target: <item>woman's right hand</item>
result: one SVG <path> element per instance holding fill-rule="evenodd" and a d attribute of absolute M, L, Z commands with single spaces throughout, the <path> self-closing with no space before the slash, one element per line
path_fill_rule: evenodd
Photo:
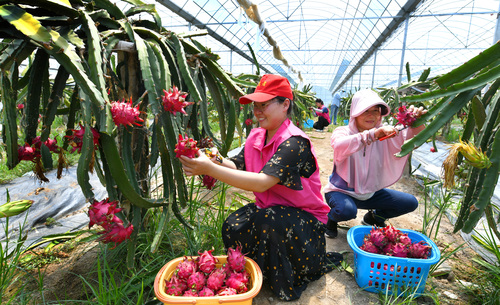
<path fill-rule="evenodd" d="M 397 129 L 393 126 L 386 125 L 380 127 L 375 130 L 374 134 L 377 139 L 388 136 L 387 137 L 387 139 L 390 138 L 395 137 L 398 133 L 398 129 Z"/>
<path fill-rule="evenodd" d="M 209 158 L 205 153 L 198 151 L 196 158 L 192 158 L 185 156 L 178 157 L 181 163 L 184 171 L 187 176 L 202 175 L 208 174 L 212 166 L 216 166 Z"/>

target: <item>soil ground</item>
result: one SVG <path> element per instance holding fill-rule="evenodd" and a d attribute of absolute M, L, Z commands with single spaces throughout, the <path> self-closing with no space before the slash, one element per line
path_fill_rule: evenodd
<path fill-rule="evenodd" d="M 310 284 L 299 300 L 288 302 L 283 302 L 276 298 L 267 287 L 263 287 L 261 291 L 253 300 L 253 305 L 275 305 L 286 304 L 290 305 L 365 304 L 380 304 L 378 294 L 364 291 L 360 289 L 351 273 L 339 269 L 331 272 Z M 66 258 L 62 259 L 60 263 L 47 266 L 43 278 L 45 291 L 59 291 L 64 286 L 67 299 L 73 299 L 81 296 L 81 278 L 77 275 L 84 275 L 94 267 L 99 247 L 94 243 L 79 246 Z M 428 277 L 426 291 L 434 290 L 441 304 L 469 304 L 463 288 L 454 278 L 463 277 L 462 271 L 470 268 L 471 258 L 476 255 L 470 248 L 464 247 L 446 261 L 452 271 L 440 277 Z M 332 150 L 329 143 L 331 132 L 323 132 L 309 131 L 318 159 L 323 185 L 327 183 L 327 180 L 332 168 Z M 359 225 L 364 214 L 362 209 L 357 218 L 340 224 L 339 236 L 334 239 L 327 239 L 327 250 L 344 253 L 345 262 L 353 267 L 353 253 L 348 244 L 346 238 L 347 231 L 350 227 Z M 452 234 L 453 227 L 448 220 L 444 219 L 435 242 L 442 251 L 448 246 L 448 252 L 463 243 L 462 237 L 458 234 Z M 397 228 L 403 228 L 418 231 L 422 228 L 423 203 L 417 210 L 406 215 L 389 220 L 391 224 Z M 390 188 L 414 194 L 422 204 L 422 189 L 413 178 L 403 178 Z M 423 296 L 416 299 L 416 304 L 435 304 L 430 297 Z M 48 292 L 45 296 L 45 300 L 51 299 Z M 252 197 L 252 193 L 244 192 L 248 197 Z"/>

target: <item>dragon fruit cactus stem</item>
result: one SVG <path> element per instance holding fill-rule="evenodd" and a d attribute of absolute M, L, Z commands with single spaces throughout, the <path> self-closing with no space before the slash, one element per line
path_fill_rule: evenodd
<path fill-rule="evenodd" d="M 205 285 L 206 283 L 206 279 L 205 275 L 201 272 L 198 271 L 192 274 L 191 274 L 187 280 L 187 282 L 188 288 L 197 290 L 197 291 L 202 289 Z"/>
<path fill-rule="evenodd" d="M 179 278 L 187 280 L 191 274 L 192 274 L 197 271 L 197 265 L 195 261 L 184 256 L 184 260 L 179 263 L 176 268 L 176 273 Z"/>
<path fill-rule="evenodd" d="M 216 267 L 216 264 L 219 260 L 212 255 L 213 250 L 207 250 L 203 252 L 203 253 L 199 251 L 200 256 L 197 258 L 198 268 L 201 271 L 207 274 L 211 273 Z"/>
<path fill-rule="evenodd" d="M 241 246 L 239 245 L 235 248 L 237 249 L 229 248 L 227 254 L 228 254 L 227 261 L 228 264 L 232 271 L 239 272 L 243 271 L 245 267 L 245 263 L 246 261 L 244 256 L 241 251 Z"/>

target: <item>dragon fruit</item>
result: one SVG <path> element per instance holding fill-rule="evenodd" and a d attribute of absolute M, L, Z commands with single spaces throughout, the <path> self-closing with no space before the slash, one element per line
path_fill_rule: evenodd
<path fill-rule="evenodd" d="M 242 293 L 248 291 L 248 286 L 247 288 L 248 280 L 248 274 L 245 270 L 244 272 L 239 272 L 231 273 L 226 281 L 226 283 L 227 287 L 234 288 L 238 293 Z"/>
<path fill-rule="evenodd" d="M 180 158 L 179 157 L 184 155 L 190 158 L 195 158 L 197 153 L 199 149 L 197 147 L 197 142 L 193 139 L 186 136 L 185 138 L 180 135 L 179 136 L 179 140 L 177 144 L 176 143 L 175 148 L 174 150 L 176 154 L 176 157 Z"/>
<path fill-rule="evenodd" d="M 192 297 L 197 297 L 199 296 L 197 291 L 193 289 L 189 289 L 185 291 L 184 290 L 183 296 Z"/>
<path fill-rule="evenodd" d="M 203 175 L 202 184 L 204 186 L 209 190 L 211 190 L 214 186 L 215 184 L 218 180 L 208 175 Z"/>
<path fill-rule="evenodd" d="M 187 114 L 184 108 L 190 105 L 195 103 L 191 102 L 186 102 L 185 99 L 187 96 L 187 94 L 179 91 L 177 87 L 173 86 L 173 89 L 169 89 L 169 91 L 164 90 L 164 95 L 162 99 L 164 110 L 169 112 L 175 115 L 178 111 L 186 115 Z"/>
<path fill-rule="evenodd" d="M 212 254 L 213 250 L 207 250 L 202 253 L 203 252 L 199 252 L 197 253 L 201 255 L 197 258 L 198 268 L 199 270 L 207 274 L 211 272 L 216 268 L 216 263 L 219 261 Z"/>
<path fill-rule="evenodd" d="M 183 261 L 182 261 L 177 265 L 176 269 L 176 273 L 179 278 L 187 280 L 191 274 L 195 273 L 197 270 L 197 265 L 195 261 L 187 258 L 188 257 L 184 257 Z"/>
<path fill-rule="evenodd" d="M 378 247 L 374 245 L 371 241 L 365 241 L 363 245 L 360 248 L 360 249 L 370 253 L 373 253 L 378 254 L 380 251 Z"/>
<path fill-rule="evenodd" d="M 386 245 L 388 241 L 387 238 L 381 228 L 373 228 L 370 233 L 368 240 L 369 241 L 374 245 L 381 248 L 385 246 Z"/>
<path fill-rule="evenodd" d="M 373 227 L 369 234 L 364 237 L 363 243 L 360 247 L 361 250 L 372 253 L 405 258 L 407 257 L 412 258 L 418 258 L 425 259 L 430 256 L 431 246 L 427 245 L 423 240 L 417 243 L 413 243 L 408 234 L 402 232 L 390 225 L 384 228 L 379 228 Z"/>
<path fill-rule="evenodd" d="M 187 283 L 183 280 L 174 275 L 170 280 L 165 280 L 165 293 L 169 295 L 176 296 L 181 296 L 183 293 L 187 288 Z"/>
<path fill-rule="evenodd" d="M 228 253 L 227 262 L 232 271 L 239 272 L 240 272 L 244 270 L 246 261 L 245 260 L 244 256 L 241 251 L 241 247 L 239 244 L 234 250 L 232 247 L 228 249 Z"/>
<path fill-rule="evenodd" d="M 198 296 L 203 297 L 210 297 L 215 295 L 213 290 L 209 288 L 206 286 L 203 288 L 198 292 Z"/>
<path fill-rule="evenodd" d="M 431 249 L 431 246 L 427 245 L 424 241 L 421 241 L 417 243 L 413 243 L 413 244 L 409 246 L 409 257 L 416 258 L 421 258 L 425 259 L 429 257 Z"/>
<path fill-rule="evenodd" d="M 222 289 L 216 294 L 219 296 L 226 296 L 235 295 L 237 294 L 237 290 L 233 288 L 227 287 Z"/>
<path fill-rule="evenodd" d="M 66 136 L 64 137 L 68 138 L 69 144 L 74 147 L 73 148 L 71 152 L 72 153 L 77 150 L 79 154 L 80 153 L 82 148 L 83 141 L 83 137 L 85 132 L 85 127 L 80 124 L 79 123 L 80 128 L 79 130 L 73 129 L 71 129 L 72 133 L 72 135 Z M 99 139 L 100 135 L 98 131 L 96 129 L 92 128 L 91 128 L 93 139 L 94 146 L 98 145 L 99 143 Z"/>
<path fill-rule="evenodd" d="M 396 257 L 407 257 L 408 255 L 408 246 L 404 244 L 400 243 L 395 243 L 392 248 L 392 255 Z"/>
<path fill-rule="evenodd" d="M 416 120 L 416 118 L 414 114 L 410 112 L 408 112 L 406 106 L 404 105 L 399 107 L 398 112 L 396 115 L 396 119 L 398 120 L 398 124 L 402 124 L 404 127 L 411 126 Z"/>
<path fill-rule="evenodd" d="M 198 272 L 195 272 L 188 277 L 187 282 L 189 288 L 197 290 L 197 291 L 202 289 L 205 285 L 206 283 L 206 279 L 205 275 L 201 272 L 197 271 Z"/>
<path fill-rule="evenodd" d="M 137 122 L 144 122 L 144 120 L 138 116 L 142 113 L 139 110 L 139 103 L 135 108 L 132 104 L 132 97 L 128 103 L 123 98 L 122 102 L 117 101 L 111 103 L 111 109 L 110 109 L 114 123 L 118 126 L 120 125 L 129 126 L 135 125 L 140 126 L 141 124 Z"/>
<path fill-rule="evenodd" d="M 394 243 L 398 241 L 399 237 L 402 233 L 399 229 L 398 231 L 397 229 L 390 225 L 389 225 L 382 229 L 382 230 L 388 241 Z"/>
<path fill-rule="evenodd" d="M 226 271 L 221 268 L 217 268 L 208 276 L 206 284 L 207 287 L 215 291 L 218 291 L 224 284 L 227 275 Z"/>

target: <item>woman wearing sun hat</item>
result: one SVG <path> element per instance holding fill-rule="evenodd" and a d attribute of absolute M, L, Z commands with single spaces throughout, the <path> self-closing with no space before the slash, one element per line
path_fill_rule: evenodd
<path fill-rule="evenodd" d="M 253 103 L 254 114 L 259 124 L 259 128 L 254 128 L 249 135 L 244 147 L 237 156 L 217 162 L 202 154 L 197 158 L 180 157 L 186 175 L 208 175 L 236 187 L 255 192 L 256 202 L 245 205 L 227 218 L 222 227 L 222 237 L 226 248 L 241 245 L 243 253 L 257 262 L 264 275 L 264 280 L 271 289 L 280 299 L 289 301 L 299 298 L 309 282 L 317 279 L 334 268 L 332 263 L 338 264 L 342 258 L 340 254 L 331 252 L 327 254 L 324 235 L 329 207 L 322 198 L 319 169 L 314 150 L 308 136 L 293 124 L 288 117 L 292 110 L 293 96 L 290 84 L 286 78 L 277 75 L 267 74 L 262 77 L 254 92 L 239 98 L 239 103 L 244 104 Z"/>

